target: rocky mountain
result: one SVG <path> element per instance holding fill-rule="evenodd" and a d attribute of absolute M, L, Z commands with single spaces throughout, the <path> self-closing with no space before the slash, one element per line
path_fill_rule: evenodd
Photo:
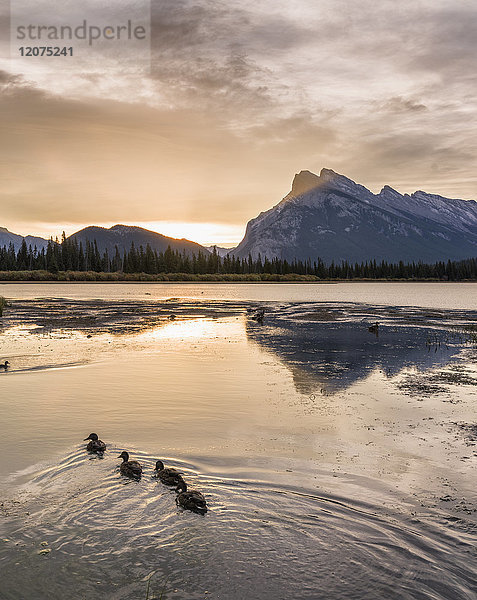
<path fill-rule="evenodd" d="M 244 238 L 233 252 L 236 256 L 277 257 L 289 260 L 321 257 L 325 262 L 347 260 L 353 262 L 371 260 L 433 262 L 439 260 L 455 260 L 477 256 L 477 202 L 451 199 L 421 191 L 403 195 L 386 185 L 378 195 L 346 177 L 324 168 L 318 176 L 305 170 L 295 176 L 290 193 L 277 205 L 248 222 Z"/>
<path fill-rule="evenodd" d="M 84 244 L 88 240 L 92 242 L 96 240 L 99 251 L 102 253 L 107 249 L 110 256 L 114 255 L 116 245 L 122 255 L 125 250 L 129 252 L 132 242 L 138 250 L 141 245 L 145 249 L 148 243 L 154 251 L 163 252 L 170 246 L 172 250 L 176 250 L 190 254 L 196 254 L 200 251 L 205 254 L 208 254 L 208 250 L 196 243 L 185 239 L 177 239 L 168 237 L 152 231 L 135 226 L 116 225 L 108 229 L 102 227 L 94 226 L 87 227 L 71 235 L 68 239 L 76 240 Z"/>
<path fill-rule="evenodd" d="M 24 237 L 20 235 L 9 232 L 6 228 L 0 227 L 0 247 L 6 246 L 8 247 L 10 243 L 13 243 L 16 251 L 18 251 L 24 238 L 27 245 L 40 250 L 47 247 L 48 240 L 39 237 L 29 236 Z"/>
<path fill-rule="evenodd" d="M 210 246 L 205 246 L 205 247 L 208 251 L 212 253 L 214 249 L 215 248 L 219 256 L 224 257 L 229 253 L 233 254 L 233 248 L 227 248 L 214 245 Z"/>

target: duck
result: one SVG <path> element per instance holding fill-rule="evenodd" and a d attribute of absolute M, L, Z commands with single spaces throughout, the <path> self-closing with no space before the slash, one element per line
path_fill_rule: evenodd
<path fill-rule="evenodd" d="M 136 460 L 129 461 L 129 456 L 128 452 L 124 451 L 117 457 L 124 459 L 120 466 L 120 470 L 121 474 L 135 479 L 139 479 L 142 474 L 142 468 L 140 464 Z"/>
<path fill-rule="evenodd" d="M 373 325 L 368 327 L 368 330 L 369 332 L 377 334 L 378 332 L 379 327 L 379 323 L 377 322 Z"/>
<path fill-rule="evenodd" d="M 163 462 L 157 459 L 155 468 L 156 474 L 162 483 L 166 485 L 178 485 L 178 484 L 182 478 L 181 474 L 177 470 L 173 468 L 165 468 Z"/>
<path fill-rule="evenodd" d="M 8 370 L 6 369 L 8 369 L 10 365 L 9 361 L 5 361 L 4 363 L 0 363 L 0 369 Z"/>
<path fill-rule="evenodd" d="M 187 485 L 182 476 L 176 488 L 177 495 L 176 500 L 177 505 L 189 510 L 203 514 L 208 510 L 205 498 L 202 493 L 195 490 L 187 491 Z"/>
<path fill-rule="evenodd" d="M 86 441 L 90 440 L 86 448 L 88 452 L 103 453 L 106 449 L 106 444 L 101 440 L 99 440 L 97 433 L 91 433 L 88 437 L 83 440 Z"/>
<path fill-rule="evenodd" d="M 259 323 L 262 323 L 264 318 L 265 311 L 263 308 L 258 310 L 252 316 L 251 318 Z"/>

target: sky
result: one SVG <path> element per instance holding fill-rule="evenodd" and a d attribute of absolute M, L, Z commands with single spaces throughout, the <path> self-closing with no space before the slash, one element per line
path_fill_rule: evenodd
<path fill-rule="evenodd" d="M 124 44 L 122 51 L 106 56 L 93 49 L 82 62 L 29 61 L 9 51 L 9 13 L 3 0 L 0 27 L 0 225 L 17 233 L 47 236 L 73 232 L 87 225 L 137 224 L 174 237 L 186 237 L 203 244 L 234 245 L 242 238 L 247 221 L 279 202 L 289 192 L 294 174 L 304 169 L 317 173 L 324 167 L 342 173 L 377 193 L 386 183 L 404 193 L 419 190 L 467 199 L 477 199 L 477 4 L 472 0 L 253 0 L 164 0 L 152 2 L 150 52 L 146 59 Z M 127 0 L 111 2 L 108 8 L 102 0 L 104 10 L 123 6 L 122 18 L 128 14 Z M 64 2 L 64 19 L 69 7 L 76 6 L 75 19 L 82 4 Z"/>

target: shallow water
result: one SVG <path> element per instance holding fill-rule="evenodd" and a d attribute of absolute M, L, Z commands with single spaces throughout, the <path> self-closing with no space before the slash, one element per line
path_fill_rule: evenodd
<path fill-rule="evenodd" d="M 179 288 L 149 286 L 116 287 L 114 302 L 96 303 L 89 299 L 109 296 L 112 286 L 47 286 L 37 295 L 74 297 L 74 302 L 18 300 L 4 317 L 0 360 L 10 359 L 12 370 L 0 374 L 2 427 L 0 470 L 0 596 L 1 600 L 82 598 L 145 599 L 149 579 L 149 598 L 289 599 L 393 598 L 474 599 L 476 575 L 475 410 L 477 363 L 473 344 L 459 332 L 463 323 L 477 323 L 469 298 L 466 312 L 442 310 L 447 287 L 428 310 L 421 310 L 413 295 L 385 307 L 385 302 L 310 303 L 309 286 L 303 286 L 301 303 L 288 298 L 300 290 L 295 286 L 275 302 L 276 288 L 240 287 L 234 297 L 205 303 L 202 296 L 216 294 L 217 286 L 194 289 L 200 300 L 159 301 L 161 297 L 180 297 Z M 191 486 L 204 492 L 210 509 L 204 517 L 176 508 L 174 491 L 155 481 L 152 469 L 157 458 L 180 469 Z M 141 482 L 132 482 L 118 475 L 119 453 L 125 448 L 146 467 Z M 249 318 L 250 294 L 264 295 L 271 288 L 263 327 Z M 81 439 L 96 430 L 109 446 L 103 458 L 87 455 Z M 16 298 L 31 298 L 31 286 L 16 286 Z M 367 325 L 377 320 L 381 323 L 378 337 L 368 332 Z"/>
<path fill-rule="evenodd" d="M 225 283 L 157 283 L 149 284 L 113 283 L 109 284 L 95 283 L 90 284 L 62 283 L 0 283 L 0 295 L 11 298 L 40 298 L 51 297 L 85 299 L 103 298 L 114 299 L 144 299 L 148 296 L 158 299 L 173 297 L 186 298 L 251 301 L 320 302 L 357 302 L 371 304 L 477 310 L 477 283 L 452 283 L 370 282 L 298 284 L 252 283 L 229 284 Z"/>
<path fill-rule="evenodd" d="M 108 598 L 142 598 L 148 577 L 157 596 L 164 588 L 169 598 L 471 598 L 473 581 L 472 562 L 475 556 L 470 535 L 440 523 L 382 510 L 377 504 L 359 502 L 321 490 L 321 484 L 310 486 L 308 470 L 295 470 L 291 479 L 281 472 L 272 485 L 268 469 L 263 472 L 265 480 L 244 478 L 224 468 L 219 477 L 197 473 L 200 465 L 174 460 L 190 481 L 206 490 L 210 509 L 206 516 L 176 510 L 173 492 L 152 478 L 153 459 L 145 454 L 135 453 L 149 471 L 140 483 L 121 480 L 111 460 L 87 460 L 83 448 L 77 448 L 56 465 L 43 470 L 30 482 L 16 516 L 9 519 L 10 541 L 3 542 L 2 555 L 8 554 L 8 562 L 2 561 L 2 590 L 4 598 L 57 598 L 66 597 L 89 598 L 95 593 Z M 348 481 L 338 479 L 338 488 L 366 485 L 367 481 Z M 328 483 L 330 474 L 317 470 L 313 473 Z M 52 549 L 46 557 L 37 554 L 43 549 Z M 111 446 L 111 454 L 120 449 Z M 21 513 L 33 507 L 27 516 Z"/>

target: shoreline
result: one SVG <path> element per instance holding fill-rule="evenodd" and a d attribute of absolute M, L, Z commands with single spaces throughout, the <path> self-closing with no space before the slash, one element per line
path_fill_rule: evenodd
<path fill-rule="evenodd" d="M 444 281 L 436 279 L 351 279 L 329 280 L 318 280 L 314 281 L 304 280 L 265 280 L 261 281 L 253 280 L 173 280 L 98 280 L 56 280 L 52 279 L 44 280 L 18 280 L 13 279 L 9 280 L 0 280 L 0 285 L 19 284 L 128 284 L 215 284 L 219 285 L 228 284 L 236 284 L 238 285 L 251 284 L 257 285 L 270 284 L 323 285 L 331 285 L 343 283 L 433 283 L 446 284 L 477 283 L 475 279 L 469 279 L 454 281 Z"/>
<path fill-rule="evenodd" d="M 0 285 L 13 283 L 32 284 L 46 283 L 57 284 L 83 284 L 87 283 L 110 284 L 124 283 L 131 284 L 177 284 L 181 283 L 190 284 L 206 283 L 211 284 L 312 284 L 367 283 L 477 283 L 477 279 L 469 279 L 447 280 L 432 278 L 352 278 L 321 279 L 313 275 L 306 275 L 292 274 L 288 275 L 256 274 L 247 275 L 241 274 L 199 274 L 167 273 L 155 275 L 144 273 L 124 274 L 101 272 L 83 272 L 61 271 L 55 274 L 42 271 L 28 271 L 0 272 Z"/>

